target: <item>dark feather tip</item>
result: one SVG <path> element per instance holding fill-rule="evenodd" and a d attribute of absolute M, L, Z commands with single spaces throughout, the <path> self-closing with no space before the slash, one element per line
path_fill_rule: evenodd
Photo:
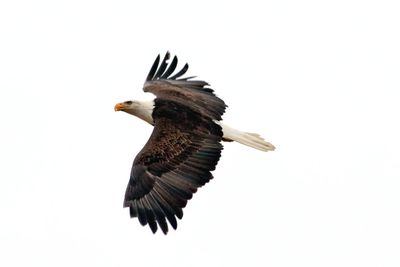
<path fill-rule="evenodd" d="M 146 79 L 146 81 L 149 81 L 153 79 L 154 77 L 154 75 L 158 67 L 160 59 L 160 55 L 158 55 L 152 66 Z"/>
<path fill-rule="evenodd" d="M 190 66 L 186 63 L 182 69 L 177 73 L 173 76 L 169 78 L 173 80 L 176 79 L 180 77 L 186 73 L 189 67 Z"/>

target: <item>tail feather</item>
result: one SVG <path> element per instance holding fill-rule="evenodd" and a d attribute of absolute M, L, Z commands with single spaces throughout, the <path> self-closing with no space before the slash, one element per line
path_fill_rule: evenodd
<path fill-rule="evenodd" d="M 263 151 L 273 151 L 275 148 L 272 144 L 264 140 L 259 134 L 253 133 L 249 133 L 240 131 L 226 125 L 220 122 L 217 122 L 222 126 L 223 134 L 223 138 L 226 140 L 230 141 L 235 141 L 244 145 Z"/>
<path fill-rule="evenodd" d="M 256 135 L 244 132 L 240 132 L 240 133 L 234 136 L 233 140 L 247 146 L 263 151 L 273 151 L 275 148 L 272 144 L 266 141 L 261 137 L 258 135 L 257 137 Z"/>

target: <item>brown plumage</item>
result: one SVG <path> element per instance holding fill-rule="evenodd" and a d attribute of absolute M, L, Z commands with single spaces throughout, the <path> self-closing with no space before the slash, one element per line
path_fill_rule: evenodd
<path fill-rule="evenodd" d="M 198 188 L 208 182 L 213 177 L 210 171 L 214 170 L 223 149 L 221 142 L 223 133 L 220 125 L 216 124 L 213 120 L 220 120 L 226 106 L 222 100 L 215 96 L 210 88 L 206 88 L 207 82 L 183 79 L 177 80 L 184 73 L 183 71 L 172 77 L 168 77 L 173 72 L 177 62 L 176 56 L 172 62 L 171 67 L 166 70 L 166 62 L 170 56 L 168 52 L 159 67 L 158 56 L 150 72 L 144 87 L 144 91 L 154 93 L 157 97 L 154 102 L 154 109 L 152 114 L 154 129 L 147 143 L 134 160 L 129 183 L 125 195 L 124 207 L 129 207 L 131 217 L 137 217 L 142 225 L 148 224 L 153 232 L 157 232 L 158 225 L 165 234 L 168 230 L 167 220 L 175 230 L 177 226 L 176 217 L 181 219 L 183 215 L 182 209 Z M 183 70 L 187 69 L 187 64 Z"/>

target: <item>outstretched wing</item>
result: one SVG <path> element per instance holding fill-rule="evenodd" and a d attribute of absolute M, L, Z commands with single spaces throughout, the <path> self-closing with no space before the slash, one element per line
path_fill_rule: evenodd
<path fill-rule="evenodd" d="M 166 235 L 168 228 L 167 220 L 173 228 L 177 227 L 177 218 L 181 219 L 183 215 L 182 210 L 197 189 L 213 178 L 211 171 L 215 169 L 222 151 L 221 139 L 223 134 L 220 126 L 213 121 L 220 120 L 226 106 L 223 101 L 214 95 L 212 89 L 204 87 L 208 84 L 202 81 L 191 81 L 187 79 L 176 79 L 183 75 L 188 68 L 187 64 L 176 74 L 171 76 L 177 64 L 176 56 L 168 67 L 169 52 L 162 62 L 157 58 L 151 69 L 143 90 L 153 93 L 157 96 L 153 112 L 154 128 L 149 140 L 134 160 L 129 183 L 125 195 L 124 207 L 129 207 L 131 217 L 137 217 L 142 225 L 149 225 L 154 234 L 159 226 Z"/>
<path fill-rule="evenodd" d="M 185 64 L 184 66 L 177 74 L 173 75 L 172 74 L 176 67 L 178 61 L 176 55 L 173 59 L 170 65 L 168 66 L 167 60 L 171 57 L 168 51 L 159 65 L 160 56 L 157 57 L 148 75 L 143 88 L 145 92 L 151 92 L 157 96 L 157 98 L 164 99 L 171 102 L 177 102 L 212 120 L 221 120 L 221 117 L 227 107 L 224 102 L 214 94 L 212 89 L 208 87 L 209 83 L 199 80 L 191 80 L 196 77 L 194 76 L 183 78 L 180 77 L 185 74 L 188 69 L 188 64 Z"/>

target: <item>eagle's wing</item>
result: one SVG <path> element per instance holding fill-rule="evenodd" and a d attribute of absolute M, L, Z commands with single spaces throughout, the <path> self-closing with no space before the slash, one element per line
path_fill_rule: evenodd
<path fill-rule="evenodd" d="M 175 69 L 178 61 L 176 55 L 173 59 L 169 67 L 167 61 L 171 55 L 167 52 L 161 64 L 159 64 L 160 56 L 157 57 L 146 79 L 143 90 L 155 94 L 160 99 L 164 99 L 172 102 L 176 102 L 185 106 L 190 107 L 193 111 L 197 112 L 211 120 L 221 120 L 221 117 L 227 107 L 224 102 L 214 94 L 212 88 L 205 87 L 209 85 L 207 82 L 199 80 L 193 80 L 194 76 L 183 78 L 180 77 L 185 74 L 188 69 L 188 63 L 176 74 L 172 76 L 171 75 Z"/>
<path fill-rule="evenodd" d="M 177 226 L 176 217 L 181 219 L 183 215 L 182 209 L 198 188 L 208 182 L 213 177 L 210 171 L 214 170 L 220 157 L 222 149 L 221 141 L 223 133 L 221 127 L 213 121 L 220 120 L 226 106 L 222 100 L 216 97 L 211 89 L 203 87 L 208 84 L 201 81 L 191 81 L 187 79 L 177 79 L 187 70 L 187 64 L 180 72 L 170 77 L 177 64 L 176 56 L 169 66 L 165 61 L 170 57 L 168 52 L 160 66 L 158 57 L 150 72 L 144 87 L 145 91 L 152 92 L 157 96 L 153 112 L 154 128 L 149 140 L 134 160 L 129 183 L 125 195 L 124 207 L 129 207 L 131 217 L 137 217 L 142 225 L 148 224 L 153 232 L 157 231 L 158 225 L 165 234 L 168 230 L 167 220 L 175 230 Z"/>

